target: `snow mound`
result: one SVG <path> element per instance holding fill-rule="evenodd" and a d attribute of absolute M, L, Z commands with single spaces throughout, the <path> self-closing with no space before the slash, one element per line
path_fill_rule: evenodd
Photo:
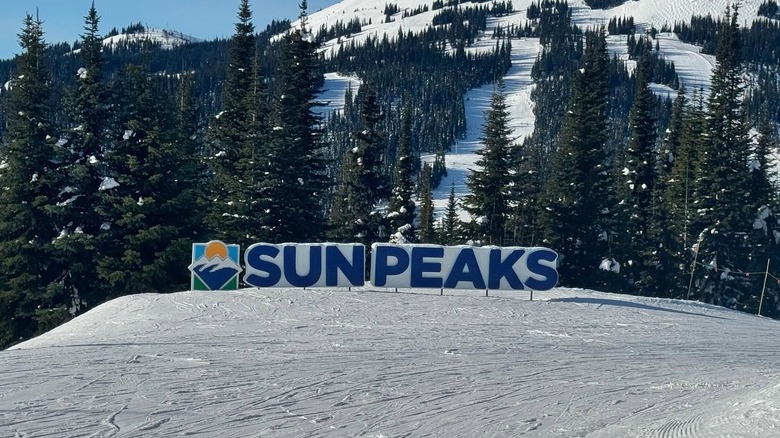
<path fill-rule="evenodd" d="M 594 436 L 763 436 L 780 425 L 780 371 L 776 365 L 780 357 L 772 334 L 779 322 L 697 303 L 613 295 L 576 289 L 558 289 L 529 297 L 528 292 L 446 291 L 377 290 L 368 287 L 353 289 L 279 289 L 135 295 L 112 300 L 46 334 L 1 352 L 0 370 L 0 436 L 285 436 Z"/>

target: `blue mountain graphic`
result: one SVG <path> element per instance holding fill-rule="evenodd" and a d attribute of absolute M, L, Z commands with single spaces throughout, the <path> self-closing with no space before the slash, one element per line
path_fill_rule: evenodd
<path fill-rule="evenodd" d="M 192 267 L 193 272 L 201 279 L 206 286 L 213 290 L 219 290 L 241 270 L 234 267 L 221 265 L 214 265 L 214 262 L 205 261 L 202 263 L 198 263 Z"/>

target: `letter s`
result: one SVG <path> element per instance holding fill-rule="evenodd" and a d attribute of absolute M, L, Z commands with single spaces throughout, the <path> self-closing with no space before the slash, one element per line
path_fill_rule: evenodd
<path fill-rule="evenodd" d="M 528 254 L 527 261 L 527 267 L 532 275 L 525 283 L 528 288 L 539 291 L 552 289 L 558 284 L 558 273 L 554 266 L 558 256 L 557 252 L 544 248 L 533 250 Z M 542 261 L 549 262 L 544 264 L 539 263 Z"/>
<path fill-rule="evenodd" d="M 244 277 L 244 282 L 253 287 L 271 287 L 277 285 L 281 278 L 281 270 L 279 266 L 272 261 L 263 259 L 264 256 L 274 258 L 281 252 L 276 246 L 260 243 L 250 246 L 245 253 L 245 263 L 246 271 Z"/>

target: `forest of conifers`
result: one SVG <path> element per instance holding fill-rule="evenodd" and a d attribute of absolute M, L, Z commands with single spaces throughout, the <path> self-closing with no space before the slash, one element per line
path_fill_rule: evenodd
<path fill-rule="evenodd" d="M 40 17 L 23 18 L 19 57 L 0 63 L 0 78 L 6 85 L 0 94 L 0 348 L 42 333 L 113 297 L 137 293 L 187 290 L 190 244 L 215 239 L 237 244 L 332 241 L 370 244 L 379 241 L 550 247 L 560 254 L 561 285 L 651 296 L 701 300 L 772 317 L 780 316 L 780 268 L 776 177 L 772 165 L 780 116 L 778 67 L 780 30 L 776 20 L 761 20 L 743 29 L 735 6 L 719 17 L 692 17 L 691 22 L 640 32 L 633 29 L 633 18 L 620 16 L 603 29 L 578 29 L 564 0 L 541 0 L 528 9 L 526 25 L 487 29 L 487 17 L 513 13 L 511 2 L 490 2 L 454 9 L 438 3 L 434 27 L 340 46 L 329 58 L 317 53 L 320 43 L 355 33 L 368 24 L 355 20 L 320 29 L 309 28 L 303 0 L 300 27 L 281 20 L 256 33 L 248 1 L 240 0 L 233 38 L 179 45 L 169 50 L 138 38 L 104 49 L 102 29 L 95 7 L 88 10 L 79 43 L 48 45 Z M 470 194 L 459 200 L 453 194 L 443 215 L 435 218 L 430 194 L 446 171 L 446 157 L 455 141 L 465 134 L 464 92 L 489 82 L 496 86 L 484 128 L 479 167 L 467 179 Z M 522 142 L 513 141 L 500 78 L 509 70 L 512 44 L 520 38 L 538 38 L 543 48 L 533 68 L 535 132 Z M 684 88 L 654 41 L 658 32 L 673 32 L 684 41 L 701 45 L 717 59 L 709 91 Z M 325 71 L 359 76 L 363 85 L 347 92 L 344 109 L 321 117 L 314 111 Z M 625 36 L 635 70 L 607 54 L 606 30 Z M 654 96 L 648 84 L 662 83 L 680 91 L 674 100 Z M 479 52 L 465 50 L 480 36 L 495 39 L 495 50 Z M 386 4 L 386 21 L 400 12 L 392 3 Z M 433 165 L 421 165 L 421 154 L 434 155 Z M 120 33 L 143 31 L 143 26 L 131 25 Z M 459 210 L 468 212 L 472 221 L 460 222 Z"/>

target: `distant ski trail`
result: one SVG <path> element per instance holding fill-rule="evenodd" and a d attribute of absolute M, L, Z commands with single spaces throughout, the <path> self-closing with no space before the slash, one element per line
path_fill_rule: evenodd
<path fill-rule="evenodd" d="M 495 91 L 495 84 L 488 84 L 469 91 L 464 96 L 467 127 L 466 137 L 457 141 L 446 155 L 447 174 L 433 193 L 434 206 L 436 215 L 440 216 L 446 208 L 448 198 L 454 182 L 456 197 L 461 199 L 469 192 L 466 181 L 472 170 L 476 168 L 477 151 L 483 148 L 482 137 L 486 114 L 489 109 L 492 96 Z M 533 86 L 531 70 L 541 49 L 538 38 L 523 38 L 521 39 L 512 39 L 511 67 L 503 79 L 506 101 L 510 117 L 509 127 L 513 130 L 513 139 L 516 145 L 533 132 L 535 120 L 530 94 Z M 488 38 L 477 43 L 477 47 L 495 47 L 495 41 Z M 461 210 L 461 220 L 471 220 L 467 213 Z M 422 157 L 427 161 L 432 161 L 432 157 Z"/>

